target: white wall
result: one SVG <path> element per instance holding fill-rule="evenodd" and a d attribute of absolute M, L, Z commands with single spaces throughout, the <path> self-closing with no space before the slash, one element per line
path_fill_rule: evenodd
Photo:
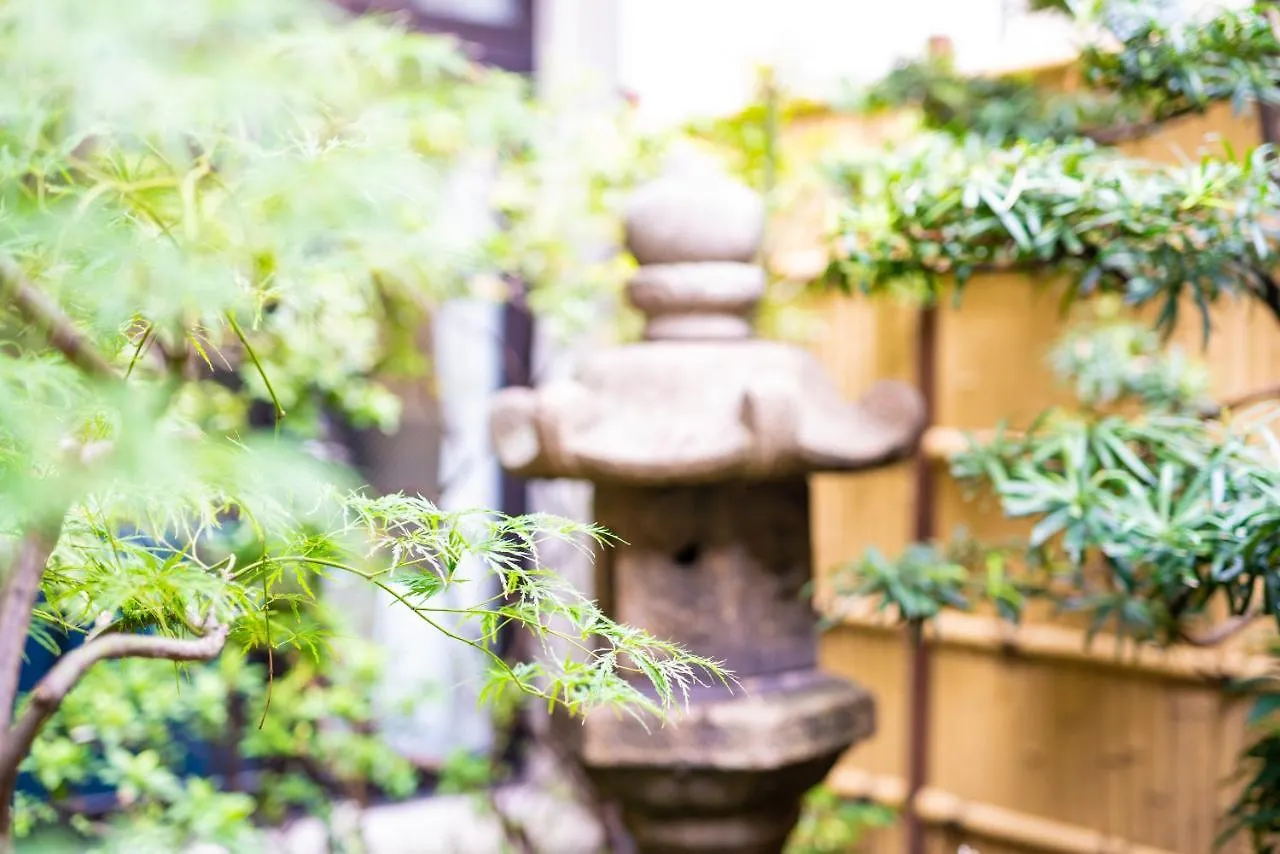
<path fill-rule="evenodd" d="M 487 715 L 476 703 L 489 663 L 482 654 L 445 636 L 387 595 L 377 594 L 379 611 L 371 633 L 384 648 L 394 651 L 379 696 L 384 731 L 395 747 L 418 761 L 441 762 L 455 751 L 481 751 L 490 745 L 493 733 Z M 496 507 L 500 501 L 499 472 L 489 440 L 488 407 L 500 379 L 501 309 L 497 304 L 478 300 L 457 300 L 444 304 L 434 315 L 432 366 L 440 401 L 442 428 L 439 468 L 441 486 L 440 507 L 449 511 Z M 455 224 L 482 234 L 496 226 L 485 205 L 491 172 L 489 162 L 461 163 L 451 186 Z M 459 571 L 469 581 L 443 594 L 434 605 L 456 608 L 471 607 L 492 595 L 498 587 L 484 563 L 473 560 Z M 474 635 L 475 626 L 461 627 L 442 614 L 438 620 L 463 635 Z M 421 451 L 434 454 L 434 446 Z"/>
<path fill-rule="evenodd" d="M 1002 14 L 1003 0 L 747 0 L 619 0 L 619 76 L 621 85 L 639 98 L 641 115 L 657 126 L 708 114 L 733 111 L 751 100 L 755 70 L 761 63 L 775 67 L 783 85 L 799 94 L 821 98 L 835 93 L 843 80 L 868 82 L 887 72 L 898 59 L 921 55 L 929 36 L 948 35 L 955 44 L 958 64 L 972 67 L 1063 55 L 1070 42 L 1070 30 L 1059 21 L 1008 19 Z"/>
<path fill-rule="evenodd" d="M 477 751 L 488 747 L 494 735 L 486 711 L 477 707 L 476 696 L 488 664 L 479 654 L 440 634 L 383 595 L 369 631 L 375 639 L 397 653 L 379 697 L 385 711 L 381 724 L 397 748 L 418 759 L 438 762 L 457 750 Z M 435 316 L 433 365 L 438 382 L 444 429 L 439 472 L 445 486 L 439 503 L 446 510 L 498 506 L 500 471 L 489 440 L 489 406 L 500 379 L 501 307 L 476 301 L 454 301 Z M 535 38 L 538 90 L 561 108 L 587 115 L 617 97 L 615 37 L 619 31 L 612 0 L 539 0 Z M 590 489 L 584 484 L 553 482 L 534 486 L 531 496 L 532 509 L 585 519 L 590 517 Z M 481 163 L 477 169 L 461 171 L 455 211 L 480 231 L 494 226 L 482 203 L 487 193 L 473 181 L 483 181 L 486 170 Z M 536 370 L 541 377 L 566 371 L 580 354 L 581 341 L 570 344 L 539 338 Z M 475 566 L 463 574 L 478 579 L 466 590 L 455 591 L 440 605 L 458 607 L 476 603 L 496 589 L 483 567 Z M 550 550 L 543 557 L 581 586 L 590 585 L 590 567 L 575 550 Z M 416 699 L 408 714 L 394 709 L 404 699 Z M 423 685 L 432 685 L 436 692 L 425 696 Z M 575 132 L 568 122 L 564 132 Z"/>

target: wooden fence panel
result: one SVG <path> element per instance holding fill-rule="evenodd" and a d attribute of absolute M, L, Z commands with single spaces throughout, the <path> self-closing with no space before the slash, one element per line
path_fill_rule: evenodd
<path fill-rule="evenodd" d="M 1086 650 L 1080 623 L 1038 608 L 1017 631 L 986 615 L 946 615 L 934 630 L 929 785 L 918 800 L 930 854 L 954 854 L 963 843 L 979 854 L 1208 854 L 1232 791 L 1228 784 L 1244 741 L 1246 703 L 1223 695 L 1222 676 L 1258 673 L 1269 660 L 1248 653 L 1259 642 L 1256 633 L 1220 650 L 1125 650 L 1121 657 L 1102 638 Z M 1003 420 L 1022 427 L 1046 407 L 1072 400 L 1050 371 L 1046 353 L 1081 312 L 1063 317 L 1056 308 L 1060 287 L 1013 275 L 981 277 L 970 284 L 959 310 L 946 303 L 939 309 L 936 424 L 986 430 Z M 851 613 L 821 640 L 821 661 L 827 669 L 865 684 L 877 698 L 878 734 L 846 756 L 831 777 L 832 786 L 843 793 L 900 806 L 905 791 L 908 661 L 904 633 L 872 615 Z M 821 601 L 830 593 L 829 571 L 874 547 L 895 555 L 910 542 L 915 495 L 910 463 L 873 472 L 814 478 L 814 549 Z M 860 396 L 879 378 L 915 380 L 916 311 L 884 300 L 833 298 L 822 300 L 823 329 L 812 345 L 846 396 Z M 1259 305 L 1242 302 L 1216 308 L 1207 351 L 1193 310 L 1187 312 L 1172 340 L 1208 362 L 1215 392 L 1225 398 L 1280 382 L 1280 325 Z M 1241 154 L 1258 141 L 1256 118 L 1219 107 L 1121 147 L 1130 155 L 1168 162 L 1184 161 L 1218 145 L 1206 135 L 1216 134 Z M 941 463 L 934 508 L 940 537 L 962 526 L 986 541 L 1026 536 L 1028 525 L 1003 518 L 992 500 L 966 496 Z M 909 132 L 911 121 L 898 117 L 861 128 L 856 120 L 808 126 L 798 150 L 813 150 L 813 140 L 863 149 Z M 810 266 L 821 229 L 816 204 L 806 204 L 781 228 L 772 228 L 771 252 Z M 875 833 L 863 848 L 869 854 L 901 854 L 901 827 Z"/>
<path fill-rule="evenodd" d="M 1096 844 L 1137 844 L 1158 852 L 1208 853 L 1230 793 L 1225 783 L 1242 743 L 1244 703 L 1225 699 L 1217 683 L 1195 676 L 1195 665 L 1170 674 L 1155 668 L 1099 667 L 1100 658 L 1071 663 L 1034 654 L 1008 654 L 998 643 L 986 648 L 954 648 L 944 627 L 934 643 L 930 788 L 998 817 L 981 833 L 970 832 L 941 815 L 935 835 L 969 843 L 979 851 L 1078 851 Z M 1004 418 L 1021 427 L 1047 406 L 1070 400 L 1046 367 L 1047 352 L 1071 320 L 1057 314 L 1055 295 L 1020 277 L 975 279 L 959 308 L 940 308 L 937 422 L 950 427 L 986 429 Z M 831 631 L 823 640 L 824 665 L 868 685 L 879 701 L 878 736 L 852 753 L 833 778 L 838 786 L 849 769 L 901 785 L 906 751 L 907 661 L 902 633 L 885 626 L 853 623 Z M 914 497 L 909 464 L 864 474 L 818 478 L 815 484 L 815 552 L 821 570 L 855 558 L 871 545 L 895 554 L 908 542 Z M 817 349 L 847 394 L 860 394 L 878 377 L 913 375 L 913 313 L 897 307 L 846 299 L 831 308 L 832 324 Z M 1253 308 L 1229 306 L 1215 314 L 1218 336 L 1207 355 L 1219 385 L 1233 394 L 1280 380 L 1276 322 Z M 1003 519 L 991 501 L 974 503 L 944 474 L 934 499 L 940 536 L 962 525 L 984 541 L 1026 535 L 1026 524 Z M 1028 615 L 1029 632 L 1041 624 L 1070 625 L 1058 646 L 1085 643 L 1079 624 L 1043 610 Z M 1015 839 L 1020 822 L 1040 829 Z M 1058 833 L 1060 846 L 1034 834 Z M 1200 332 L 1180 327 L 1181 340 Z M 867 850 L 890 850 L 882 839 Z"/>

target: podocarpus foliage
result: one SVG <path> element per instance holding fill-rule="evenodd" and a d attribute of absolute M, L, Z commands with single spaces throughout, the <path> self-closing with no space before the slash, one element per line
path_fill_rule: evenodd
<path fill-rule="evenodd" d="M 1069 91 L 1045 92 L 1031 75 L 969 76 L 959 73 L 947 57 L 935 57 L 902 63 L 882 80 L 854 92 L 847 106 L 857 112 L 872 112 L 906 106 L 919 107 L 924 127 L 960 136 L 976 135 L 993 144 L 1084 137 L 1110 143 L 1142 136 L 1165 121 L 1203 112 L 1216 103 L 1230 103 L 1237 114 L 1261 105 L 1280 105 L 1280 39 L 1277 35 L 1274 3 L 1258 2 L 1234 8 L 1212 7 L 1192 17 L 1178 14 L 1180 3 L 1163 0 L 1037 0 L 1032 6 L 1071 15 L 1089 37 L 1076 65 L 1084 86 Z"/>
<path fill-rule="evenodd" d="M 1023 124 L 954 95 L 950 108 L 927 119 L 940 131 L 910 153 L 838 172 L 852 203 L 839 214 L 830 279 L 847 288 L 932 301 L 950 280 L 962 307 L 964 282 L 976 272 L 1010 270 L 1042 275 L 1062 288 L 1064 302 L 1102 295 L 1133 305 L 1157 305 L 1159 325 L 1168 332 L 1183 311 L 1199 312 L 1205 336 L 1211 335 L 1210 306 L 1226 299 L 1260 299 L 1276 314 L 1276 161 L 1269 145 L 1238 154 L 1222 148 L 1196 162 L 1167 168 L 1122 157 L 1097 143 L 1145 133 L 1161 121 L 1204 110 L 1214 102 L 1275 107 L 1280 61 L 1270 3 L 1189 20 L 1150 15 L 1150 2 L 1054 3 L 1105 18 L 1118 43 L 1088 50 L 1081 59 L 1086 79 L 1129 111 L 1122 125 L 1091 126 L 1074 118 L 1054 124 L 1037 107 Z M 984 598 L 1013 620 L 1033 595 L 1088 615 L 1092 629 L 1151 643 L 1219 644 L 1260 619 L 1280 619 L 1280 579 L 1275 562 L 1280 457 L 1273 406 L 1248 407 L 1276 394 L 1264 388 L 1238 402 L 1210 402 L 1201 379 L 1181 354 L 1165 350 L 1155 330 L 1113 321 L 1073 333 L 1053 356 L 1060 375 L 1078 390 L 1078 406 L 1050 411 L 1026 431 L 994 430 L 952 461 L 952 474 L 971 486 L 994 492 L 1005 515 L 1032 522 L 1026 543 L 918 544 L 896 560 L 873 554 L 845 569 L 843 590 L 915 622 Z M 1255 740 L 1242 759 L 1243 788 L 1225 818 L 1222 839 L 1245 833 L 1258 852 L 1277 851 L 1280 828 L 1275 792 L 1280 769 L 1274 678 L 1241 687 L 1263 694 L 1254 714 Z M 987 123 L 975 129 L 953 119 L 967 116 Z"/>
<path fill-rule="evenodd" d="M 1109 38 L 1088 44 L 1078 63 L 1087 86 L 1078 92 L 1044 93 L 1030 80 L 965 78 L 941 58 L 903 66 L 857 97 L 860 110 L 917 105 L 930 135 L 890 157 L 836 165 L 835 177 L 842 190 L 859 199 L 837 215 L 829 280 L 845 288 L 873 292 L 907 287 L 932 299 L 943 277 L 962 287 L 974 272 L 1012 270 L 1047 273 L 1068 280 L 1067 300 L 1106 291 L 1120 292 L 1131 305 L 1158 304 L 1160 326 L 1170 329 L 1182 311 L 1192 306 L 1208 324 L 1208 307 L 1222 295 L 1257 296 L 1280 316 L 1280 289 L 1275 281 L 1277 176 L 1270 146 L 1240 153 L 1209 142 L 1204 157 L 1172 168 L 1124 157 L 1102 144 L 1145 134 L 1161 123 L 1229 101 L 1237 111 L 1280 103 L 1280 44 L 1275 33 L 1275 6 L 1263 3 L 1181 19 L 1156 0 L 1055 0 L 1044 5 L 1067 11 Z"/>
<path fill-rule="evenodd" d="M 939 298 L 944 282 L 954 283 L 957 298 L 975 272 L 1019 271 L 1067 280 L 1064 302 L 1107 292 L 1122 295 L 1130 305 L 1158 305 L 1160 327 L 1170 330 L 1187 307 L 1197 311 L 1207 325 L 1209 307 L 1222 297 L 1247 296 L 1259 299 L 1280 317 L 1280 292 L 1273 277 L 1278 237 L 1273 215 L 1280 200 L 1271 152 L 1261 147 L 1239 162 L 1210 158 L 1175 168 L 1127 158 L 1087 140 L 992 145 L 975 138 L 960 140 L 934 133 L 893 154 L 842 165 L 835 173 L 843 192 L 859 201 L 837 212 L 828 280 L 845 289 L 873 293 L 892 291 L 929 300 Z"/>
<path fill-rule="evenodd" d="M 493 667 L 486 692 L 524 691 L 579 712 L 602 703 L 658 712 L 714 664 L 613 622 L 535 560 L 545 537 L 602 540 L 605 532 L 555 519 L 447 513 L 413 496 L 368 497 L 344 471 L 316 458 L 308 446 L 319 404 L 389 426 L 395 402 L 371 377 L 393 355 L 387 330 L 507 259 L 502 248 L 458 220 L 457 179 L 468 158 L 527 167 L 533 112 L 519 80 L 473 67 L 448 41 L 410 34 L 379 20 L 352 21 L 310 0 L 141 0 L 124 6 L 60 0 L 2 0 L 0 9 L 0 290 L 5 294 L 0 371 L 0 839 L 10 837 L 12 792 L 19 767 L 42 727 L 84 674 L 103 660 L 138 657 L 200 662 L 235 647 L 322 644 L 305 622 L 276 616 L 305 606 L 326 574 L 352 574 L 385 591 L 433 627 L 489 654 Z M 507 664 L 492 650 L 497 631 L 508 623 L 570 637 L 582 656 Z M 52 643 L 54 629 L 84 635 L 25 698 L 15 696 L 27 635 Z M 492 571 L 501 594 L 460 614 L 435 605 L 441 591 Z M 251 429 L 247 401 L 269 401 L 275 428 Z M 631 670 L 653 689 L 644 694 L 623 676 Z M 505 246 L 540 246 L 511 234 Z"/>
<path fill-rule="evenodd" d="M 966 609 L 989 602 L 1002 617 L 1016 622 L 1032 598 L 1087 617 L 1089 643 L 1108 643 L 1100 637 L 1163 645 L 1178 643 L 1207 647 L 1221 644 L 1262 619 L 1280 623 L 1280 579 L 1275 558 L 1280 528 L 1280 445 L 1275 404 L 1248 400 L 1225 406 L 1211 402 L 1201 366 L 1179 350 L 1163 349 L 1160 337 L 1147 327 L 1112 320 L 1070 333 L 1053 352 L 1058 376 L 1076 389 L 1077 405 L 1048 410 L 1026 430 L 997 429 L 972 437 L 970 447 L 951 460 L 951 474 L 978 496 L 994 497 L 1004 515 L 1029 522 L 1029 536 L 1022 542 L 979 542 L 961 534 L 949 542 L 916 545 L 894 558 L 871 552 L 836 575 L 838 595 L 871 602 L 904 620 L 930 620 L 946 608 Z M 1227 688 L 1261 695 L 1251 721 L 1257 728 L 1240 770 L 1246 786 L 1224 820 L 1223 839 L 1245 831 L 1259 853 L 1276 850 L 1275 779 L 1280 739 L 1276 726 L 1277 688 L 1274 676 Z"/>

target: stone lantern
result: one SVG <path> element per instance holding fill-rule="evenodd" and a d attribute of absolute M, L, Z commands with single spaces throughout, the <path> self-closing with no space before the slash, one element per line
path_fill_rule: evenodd
<path fill-rule="evenodd" d="M 647 317 L 643 342 L 598 351 L 580 365 L 572 378 L 533 389 L 507 389 L 496 399 L 492 421 L 496 448 L 503 467 L 526 477 L 586 479 L 594 484 L 594 519 L 623 540 L 600 554 L 598 595 L 610 616 L 724 662 L 742 682 L 733 692 L 719 685 L 700 687 L 673 721 L 647 728 L 629 716 L 606 712 L 589 716 L 576 736 L 578 757 L 601 792 L 618 803 L 641 852 L 779 852 L 795 822 L 803 792 L 821 781 L 842 752 L 874 731 L 874 702 L 862 688 L 816 669 L 816 618 L 804 592 L 811 572 L 809 473 L 882 466 L 911 452 L 924 422 L 923 402 L 912 388 L 896 383 L 879 383 L 858 403 L 843 400 L 814 358 L 802 348 L 753 337 L 751 316 L 766 287 L 764 272 L 756 263 L 765 213 L 759 196 L 705 163 L 685 157 L 633 196 L 627 217 L 627 245 L 641 266 L 628 285 L 629 301 Z"/>

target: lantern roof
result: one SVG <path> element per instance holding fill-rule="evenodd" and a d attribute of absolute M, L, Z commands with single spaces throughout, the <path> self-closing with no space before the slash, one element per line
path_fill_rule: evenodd
<path fill-rule="evenodd" d="M 751 318 L 766 288 L 764 271 L 753 262 L 761 244 L 765 211 L 760 196 L 699 158 L 681 152 L 657 180 L 634 193 L 626 213 L 627 246 L 641 266 L 627 286 L 628 299 L 647 317 L 643 341 L 598 351 L 581 362 L 573 376 L 535 388 L 507 388 L 496 397 L 492 423 L 496 452 L 504 468 L 527 477 L 560 477 L 642 485 L 705 483 L 738 479 L 763 479 L 882 466 L 910 453 L 919 437 L 925 421 L 924 403 L 916 389 L 898 382 L 879 382 L 859 401 L 846 401 L 813 355 L 800 347 L 754 337 Z"/>

